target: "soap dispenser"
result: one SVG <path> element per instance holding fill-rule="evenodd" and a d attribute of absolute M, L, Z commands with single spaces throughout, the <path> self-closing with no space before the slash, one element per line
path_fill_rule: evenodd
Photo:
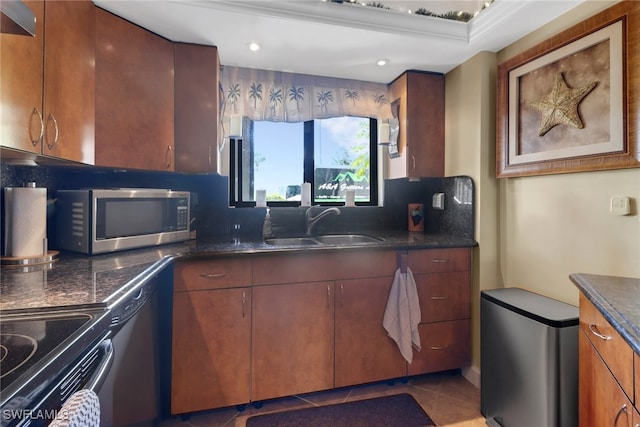
<path fill-rule="evenodd" d="M 263 227 L 263 237 L 264 239 L 268 238 L 272 236 L 272 229 L 270 213 L 270 209 L 268 208 L 267 207 L 264 220 Z"/>

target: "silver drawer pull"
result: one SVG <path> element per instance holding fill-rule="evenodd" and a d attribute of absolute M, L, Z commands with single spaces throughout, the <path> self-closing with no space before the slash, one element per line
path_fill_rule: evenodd
<path fill-rule="evenodd" d="M 595 324 L 590 324 L 589 327 L 589 329 L 594 335 L 603 340 L 609 340 L 613 337 L 610 336 L 607 336 L 602 334 L 597 331 L 597 328 Z"/>
<path fill-rule="evenodd" d="M 444 263 L 449 262 L 449 259 L 432 259 L 431 261 L 434 263 Z"/>
<path fill-rule="evenodd" d="M 440 347 L 438 346 L 431 346 L 430 349 L 433 350 L 439 351 L 443 350 L 446 350 L 449 346 Z"/>
<path fill-rule="evenodd" d="M 226 273 L 217 273 L 213 274 L 202 274 L 199 276 L 205 278 L 210 279 L 218 279 L 226 276 Z"/>
<path fill-rule="evenodd" d="M 627 417 L 628 419 L 627 405 L 625 404 L 623 404 L 616 415 L 613 425 L 616 426 L 619 418 L 622 413 L 624 413 Z"/>
<path fill-rule="evenodd" d="M 448 296 L 433 296 L 432 295 L 431 300 L 444 300 L 448 299 Z"/>

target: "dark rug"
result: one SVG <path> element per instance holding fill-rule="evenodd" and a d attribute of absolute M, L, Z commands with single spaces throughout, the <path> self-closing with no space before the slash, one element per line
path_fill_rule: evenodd
<path fill-rule="evenodd" d="M 313 407 L 267 414 L 250 417 L 246 423 L 246 427 L 324 427 L 328 426 L 347 427 L 412 427 L 435 426 L 433 422 L 411 395 L 401 394 L 317 407 Z"/>

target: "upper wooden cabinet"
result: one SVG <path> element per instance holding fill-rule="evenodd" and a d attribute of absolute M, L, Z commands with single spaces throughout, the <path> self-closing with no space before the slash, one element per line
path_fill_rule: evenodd
<path fill-rule="evenodd" d="M 399 101 L 399 118 L 400 128 L 398 146 L 401 157 L 392 162 L 407 162 L 399 168 L 393 166 L 395 178 L 403 176 L 412 177 L 428 176 L 433 177 L 444 176 L 444 166 L 445 84 L 444 75 L 438 74 L 414 71 L 407 71 L 391 83 L 392 102 Z"/>
<path fill-rule="evenodd" d="M 96 165 L 129 168 L 174 171 L 174 45 L 170 41 L 96 7 Z"/>
<path fill-rule="evenodd" d="M 53 1 L 26 1 L 27 6 L 34 12 L 37 22 L 35 38 L 10 34 L 0 34 L 0 48 L 2 52 L 0 101 L 2 106 L 1 142 L 5 146 L 31 152 L 90 164 L 94 164 L 95 126 L 95 46 L 95 9 L 91 0 L 69 2 Z"/>
<path fill-rule="evenodd" d="M 175 170 L 182 172 L 205 173 L 217 171 L 217 129 L 219 104 L 218 87 L 219 56 L 216 47 L 179 43 L 175 43 L 175 52 Z"/>

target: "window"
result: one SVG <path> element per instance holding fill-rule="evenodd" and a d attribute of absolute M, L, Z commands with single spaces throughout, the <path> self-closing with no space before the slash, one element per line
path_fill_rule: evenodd
<path fill-rule="evenodd" d="M 377 120 L 368 118 L 345 116 L 297 123 L 243 120 L 243 140 L 231 140 L 231 192 L 231 204 L 237 206 L 254 206 L 257 189 L 266 189 L 268 206 L 299 206 L 302 182 L 311 182 L 313 204 L 330 205 L 342 205 L 345 201 L 346 190 L 354 190 L 356 205 L 377 205 Z"/>

